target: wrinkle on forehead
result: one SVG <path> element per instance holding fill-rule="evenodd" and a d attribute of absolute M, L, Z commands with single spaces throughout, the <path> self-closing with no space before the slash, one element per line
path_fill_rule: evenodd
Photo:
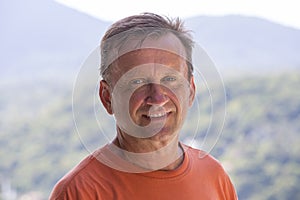
<path fill-rule="evenodd" d="M 176 65 L 180 64 L 181 65 L 185 64 L 186 62 L 185 58 L 182 57 L 177 54 L 165 50 L 159 49 L 149 48 L 145 48 L 143 49 L 138 49 L 124 54 L 112 63 L 112 65 L 117 65 L 117 66 L 126 68 L 127 67 L 132 67 L 144 64 L 151 63 L 155 64 L 155 63 L 164 65 L 169 66 Z"/>

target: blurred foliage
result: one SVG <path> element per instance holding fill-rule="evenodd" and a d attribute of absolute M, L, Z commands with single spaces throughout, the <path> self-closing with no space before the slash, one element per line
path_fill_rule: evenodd
<path fill-rule="evenodd" d="M 95 105 L 90 105 L 86 99 L 90 96 L 98 103 L 94 93 L 82 91 L 75 99 L 76 105 L 84 104 L 75 111 L 76 127 L 74 123 L 72 109 L 72 85 L 63 81 L 50 81 L 32 82 L 28 81 L 15 83 L 1 84 L 0 109 L 1 118 L 0 125 L 0 143 L 1 147 L 0 156 L 0 181 L 10 180 L 13 188 L 17 190 L 19 195 L 36 191 L 41 192 L 46 200 L 55 183 L 91 151 L 95 148 L 107 142 L 106 136 L 99 133 L 99 126 L 104 130 L 114 130 L 113 121 L 106 118 L 107 114 Z M 238 79 L 230 79 L 225 82 L 226 95 L 227 99 L 226 120 L 222 134 L 216 145 L 210 153 L 220 160 L 230 175 L 236 187 L 240 199 L 300 199 L 300 135 L 300 72 L 271 76 L 242 77 Z M 200 142 L 204 137 L 211 118 L 209 103 L 200 103 L 203 99 L 200 93 L 198 98 L 201 116 L 194 116 L 194 112 L 190 113 L 182 140 L 189 141 L 193 139 Z M 217 113 L 222 107 L 222 102 L 216 102 L 214 109 Z M 198 134 L 187 133 L 197 128 Z M 94 118 L 98 115 L 98 126 Z M 211 130 L 215 128 L 212 123 Z"/>
<path fill-rule="evenodd" d="M 220 148 L 224 148 L 224 152 L 220 160 L 224 160 L 228 163 L 230 171 L 236 184 L 241 199 L 300 199 L 300 193 L 299 183 L 300 179 L 300 149 L 299 145 L 300 139 L 299 133 L 300 129 L 300 73 L 280 75 L 270 78 L 261 77 L 244 79 L 239 81 L 231 81 L 227 83 L 228 105 L 228 116 L 226 126 L 224 130 L 223 137 L 218 145 Z"/>

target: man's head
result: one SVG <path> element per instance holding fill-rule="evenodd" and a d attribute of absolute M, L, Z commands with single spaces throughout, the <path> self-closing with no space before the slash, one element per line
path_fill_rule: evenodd
<path fill-rule="evenodd" d="M 195 87 L 192 74 L 193 68 L 191 63 L 192 45 L 193 43 L 188 33 L 183 27 L 179 19 L 173 21 L 154 14 L 147 13 L 142 15 L 132 16 L 119 21 L 112 25 L 103 38 L 101 45 L 101 74 L 103 78 L 100 85 L 100 97 L 102 102 L 108 113 L 114 114 L 116 119 L 118 128 L 131 137 L 140 138 L 150 138 L 161 141 L 164 140 L 168 141 L 178 132 L 184 121 L 188 108 L 192 104 L 195 93 Z"/>
<path fill-rule="evenodd" d="M 140 15 L 134 15 L 123 19 L 112 24 L 103 37 L 101 43 L 101 64 L 100 73 L 104 80 L 108 81 L 110 74 L 109 70 L 112 63 L 123 53 L 130 52 L 128 51 L 133 50 L 143 43 L 145 39 L 150 38 L 158 38 L 166 34 L 171 33 L 175 35 L 180 41 L 183 46 L 185 51 L 185 55 L 188 67 L 189 77 L 190 78 L 193 72 L 192 57 L 192 50 L 194 43 L 190 34 L 189 35 L 189 31 L 184 28 L 183 23 L 179 18 L 173 19 L 167 18 L 151 13 L 144 13 Z M 134 40 L 136 46 L 126 47 L 127 42 L 133 43 Z M 123 49 L 125 45 L 126 50 Z"/>

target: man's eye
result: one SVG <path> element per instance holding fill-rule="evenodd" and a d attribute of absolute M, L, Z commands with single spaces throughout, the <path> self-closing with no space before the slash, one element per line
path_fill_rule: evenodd
<path fill-rule="evenodd" d="M 133 79 L 135 80 L 131 80 L 130 83 L 132 85 L 136 85 L 145 83 L 145 79 Z"/>
<path fill-rule="evenodd" d="M 164 82 L 171 82 L 176 81 L 176 77 L 170 76 L 166 76 L 168 77 L 165 77 L 161 80 Z"/>

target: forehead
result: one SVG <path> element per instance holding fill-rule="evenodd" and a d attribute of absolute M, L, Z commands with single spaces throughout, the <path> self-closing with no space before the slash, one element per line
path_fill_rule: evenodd
<path fill-rule="evenodd" d="M 147 64 L 158 64 L 165 65 L 171 67 L 184 67 L 186 66 L 181 66 L 186 62 L 184 58 L 179 55 L 169 51 L 161 49 L 146 48 L 144 49 L 140 49 L 133 51 L 127 53 L 119 57 L 112 65 L 114 67 L 119 68 L 119 70 L 124 71 L 121 69 L 127 70 L 140 65 Z"/>
<path fill-rule="evenodd" d="M 178 72 L 182 74 L 182 76 L 187 77 L 188 69 L 185 59 L 178 55 L 171 52 L 165 50 L 148 48 L 146 49 L 141 49 L 133 51 L 123 55 L 117 59 L 115 63 L 112 64 L 111 68 L 111 78 L 114 83 L 125 74 L 130 71 L 136 73 L 129 73 L 131 74 L 135 74 L 135 76 L 141 75 L 146 76 L 144 75 L 151 76 L 156 76 L 163 73 L 168 69 L 167 71 L 171 72 L 171 71 L 179 73 Z M 143 68 L 143 71 L 139 70 Z"/>
<path fill-rule="evenodd" d="M 119 55 L 120 56 L 129 52 L 140 49 L 145 49 L 149 48 L 154 49 L 158 49 L 171 52 L 178 55 L 182 57 L 186 57 L 186 54 L 185 49 L 182 43 L 177 36 L 176 36 L 172 33 L 165 33 L 167 34 L 159 35 L 150 35 L 145 38 L 137 36 L 129 36 L 122 46 L 120 48 L 118 53 Z"/>
<path fill-rule="evenodd" d="M 168 33 L 168 34 L 161 36 L 158 38 L 146 38 L 137 48 L 137 40 L 128 40 L 122 47 L 119 51 L 119 57 L 110 65 L 112 74 L 111 73 L 112 78 L 117 79 L 125 73 L 135 67 L 146 64 L 159 64 L 173 69 L 179 72 L 182 72 L 184 76 L 188 72 L 186 58 L 186 54 L 185 49 L 181 42 L 174 34 Z M 147 65 L 150 67 L 156 65 Z"/>

